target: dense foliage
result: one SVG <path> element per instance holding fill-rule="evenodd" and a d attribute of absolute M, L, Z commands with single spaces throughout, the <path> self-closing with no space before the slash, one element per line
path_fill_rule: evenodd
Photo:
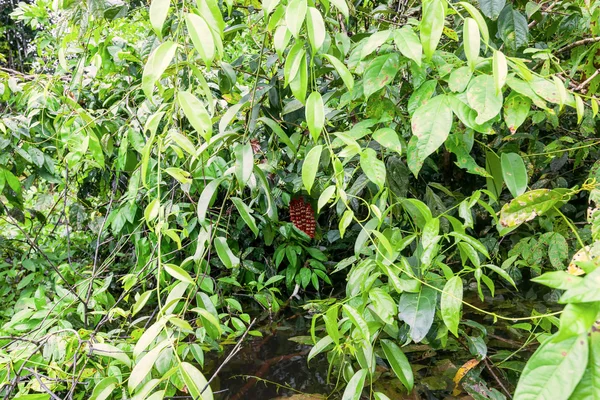
<path fill-rule="evenodd" d="M 523 0 L 347 2 L 343 0 L 153 0 L 148 4 L 117 0 L 38 0 L 11 7 L 11 26 L 36 32 L 32 44 L 18 51 L 4 40 L 0 46 L 0 233 L 0 395 L 7 399 L 161 399 L 176 396 L 213 400 L 210 377 L 219 372 L 204 360 L 263 333 L 260 322 L 300 309 L 310 321 L 308 363 L 328 362 L 329 392 L 346 400 L 399 398 L 410 391 L 416 399 L 468 395 L 475 399 L 600 399 L 600 239 L 600 176 L 597 91 L 600 84 L 600 1 L 555 0 L 537 3 Z M 27 61 L 6 68 L 7 56 L 17 54 Z"/>

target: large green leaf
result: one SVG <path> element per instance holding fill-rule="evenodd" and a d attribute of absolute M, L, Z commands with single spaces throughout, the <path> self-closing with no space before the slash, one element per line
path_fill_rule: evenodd
<path fill-rule="evenodd" d="M 502 108 L 503 100 L 502 93 L 496 93 L 494 78 L 490 75 L 479 75 L 471 80 L 467 89 L 467 98 L 469 106 L 477 112 L 477 116 L 475 120 L 476 124 L 482 124 L 490 120 L 498 115 Z"/>
<path fill-rule="evenodd" d="M 150 374 L 153 367 L 160 354 L 163 349 L 171 344 L 169 340 L 165 339 L 155 347 L 143 356 L 136 364 L 131 373 L 129 377 L 128 384 L 128 389 L 131 394 L 137 386 Z"/>
<path fill-rule="evenodd" d="M 227 239 L 223 237 L 214 237 L 214 243 L 217 254 L 219 258 L 228 269 L 237 268 L 240 263 L 240 259 L 234 255 L 227 242 Z"/>
<path fill-rule="evenodd" d="M 171 41 L 167 41 L 155 49 L 150 55 L 144 69 L 142 79 L 142 88 L 147 98 L 151 99 L 154 86 L 166 69 L 175 55 L 175 53 L 178 45 Z"/>
<path fill-rule="evenodd" d="M 194 128 L 206 141 L 210 140 L 212 133 L 212 122 L 210 116 L 202 103 L 192 93 L 185 91 L 180 91 L 178 94 L 178 101 L 186 117 Z"/>
<path fill-rule="evenodd" d="M 412 369 L 410 363 L 402 351 L 392 340 L 382 339 L 381 343 L 384 353 L 394 372 L 399 379 L 409 392 L 413 390 L 414 380 Z"/>
<path fill-rule="evenodd" d="M 242 188 L 249 180 L 252 175 L 254 162 L 254 154 L 250 143 L 243 144 L 239 143 L 234 148 L 234 152 L 236 160 L 234 167 L 234 171 L 237 181 Z"/>
<path fill-rule="evenodd" d="M 352 75 L 344 64 L 339 60 L 333 56 L 326 54 L 322 54 L 333 66 L 346 86 L 348 90 L 352 90 L 354 86 L 354 79 Z"/>
<path fill-rule="evenodd" d="M 243 202 L 240 198 L 235 197 L 231 197 L 231 199 L 239 213 L 242 218 L 246 224 L 251 230 L 254 233 L 255 237 L 258 237 L 259 230 L 256 224 L 255 218 L 251 215 L 253 211 L 250 207 Z"/>
<path fill-rule="evenodd" d="M 442 0 L 431 0 L 423 3 L 423 14 L 420 26 L 420 37 L 426 59 L 430 60 L 437 47 L 443 31 L 445 14 L 444 7 Z"/>
<path fill-rule="evenodd" d="M 394 79 L 400 68 L 400 57 L 398 53 L 390 53 L 380 56 L 379 56 L 369 63 L 363 75 L 364 96 L 367 99 L 373 94 L 392 82 Z"/>
<path fill-rule="evenodd" d="M 361 369 L 354 374 L 348 383 L 342 397 L 342 400 L 359 400 L 361 396 L 366 377 L 368 373 L 368 369 Z"/>
<path fill-rule="evenodd" d="M 302 181 L 305 188 L 310 193 L 315 180 L 318 169 L 322 151 L 322 145 L 319 145 L 312 148 L 307 155 L 303 163 L 302 168 Z"/>
<path fill-rule="evenodd" d="M 556 191 L 547 189 L 536 189 L 525 193 L 517 197 L 509 203 L 505 204 L 500 211 L 500 224 L 505 227 L 514 227 L 531 220 L 538 216 L 543 214 L 552 209 L 562 198 L 562 194 Z"/>
<path fill-rule="evenodd" d="M 400 140 L 398 135 L 396 131 L 390 128 L 381 128 L 373 133 L 373 138 L 381 145 L 387 148 L 396 152 L 400 155 L 402 154 L 402 148 Z"/>
<path fill-rule="evenodd" d="M 105 400 L 109 398 L 113 391 L 119 383 L 118 377 L 110 376 L 103 379 L 95 386 L 91 395 L 88 400 Z"/>
<path fill-rule="evenodd" d="M 170 0 L 152 0 L 149 10 L 149 14 L 151 25 L 153 29 L 159 38 L 163 37 L 162 36 L 162 28 L 166 19 L 169 10 L 170 4 Z"/>
<path fill-rule="evenodd" d="M 582 281 L 573 287 L 569 288 L 560 298 L 559 302 L 564 303 L 584 303 L 600 301 L 600 268 L 597 268 L 588 275 L 584 277 Z"/>
<path fill-rule="evenodd" d="M 307 24 L 307 29 L 310 42 L 314 53 L 321 48 L 325 40 L 326 35 L 326 31 L 324 22 L 320 11 L 313 7 L 308 7 Z"/>
<path fill-rule="evenodd" d="M 482 13 L 487 17 L 493 20 L 496 20 L 505 6 L 507 0 L 479 0 L 479 7 Z"/>
<path fill-rule="evenodd" d="M 419 293 L 402 293 L 398 307 L 399 313 L 399 318 L 409 325 L 410 329 L 409 333 L 412 340 L 417 343 L 424 339 L 432 326 L 435 313 L 437 298 L 437 291 L 434 289 L 423 285 Z"/>
<path fill-rule="evenodd" d="M 289 30 L 296 39 L 298 39 L 300 30 L 303 24 L 306 17 L 307 9 L 307 0 L 291 0 L 288 4 L 286 10 L 285 19 L 287 26 Z"/>
<path fill-rule="evenodd" d="M 528 361 L 522 373 L 514 396 L 514 400 L 542 400 L 546 399 L 559 400 L 567 400 L 583 375 L 587 364 L 589 350 L 588 343 L 588 333 L 579 336 L 571 337 L 561 341 L 556 341 L 554 336 L 550 337 L 538 349 Z"/>
<path fill-rule="evenodd" d="M 517 197 L 524 193 L 527 188 L 528 180 L 527 170 L 523 160 L 517 153 L 503 153 L 501 156 L 501 163 L 504 182 L 505 182 L 513 197 Z"/>
<path fill-rule="evenodd" d="M 455 276 L 448 280 L 443 289 L 441 297 L 441 312 L 444 323 L 453 334 L 458 337 L 458 326 L 460 321 L 463 293 L 463 285 L 462 280 L 459 276 Z"/>
<path fill-rule="evenodd" d="M 416 62 L 419 66 L 421 65 L 422 53 L 423 49 L 419 38 L 416 34 L 413 29 L 407 26 L 405 26 L 400 29 L 394 30 L 393 34 L 394 42 L 399 51 L 406 57 Z"/>
<path fill-rule="evenodd" d="M 528 23 L 526 17 L 517 10 L 514 10 L 510 4 L 503 9 L 498 17 L 498 32 L 506 47 L 514 52 L 518 49 L 525 46 L 528 42 L 528 36 L 529 32 Z"/>
<path fill-rule="evenodd" d="M 589 352 L 587 365 L 584 374 L 572 394 L 569 400 L 578 400 L 582 399 L 591 400 L 600 400 L 600 330 L 598 326 L 589 333 Z"/>
<path fill-rule="evenodd" d="M 380 189 L 384 187 L 386 176 L 386 170 L 385 165 L 382 161 L 378 159 L 377 154 L 374 149 L 369 148 L 365 148 L 361 153 L 360 160 L 360 164 L 363 171 L 370 181 L 378 185 Z"/>
<path fill-rule="evenodd" d="M 452 111 L 444 94 L 433 98 L 416 110 L 412 117 L 411 122 L 412 132 L 414 136 L 409 143 L 407 151 L 409 160 L 409 167 L 415 176 L 417 176 L 425 159 L 443 144 L 447 138 L 452 126 Z"/>
<path fill-rule="evenodd" d="M 515 92 L 511 92 L 511 93 L 504 102 L 503 110 L 504 120 L 509 131 L 514 134 L 527 118 L 529 114 L 531 106 L 531 99 Z"/>
<path fill-rule="evenodd" d="M 181 362 L 179 370 L 188 389 L 188 393 L 195 399 L 200 400 L 213 400 L 213 393 L 204 375 L 195 367 L 191 364 L 186 362 Z M 206 390 L 202 392 L 205 386 L 207 386 Z"/>
<path fill-rule="evenodd" d="M 307 125 L 310 133 L 316 143 L 324 127 L 325 120 L 324 111 L 324 106 L 322 98 L 319 92 L 316 91 L 311 93 L 307 99 L 305 109 Z"/>
<path fill-rule="evenodd" d="M 204 18 L 196 14 L 188 13 L 185 17 L 186 25 L 189 35 L 196 50 L 206 65 L 210 67 L 211 64 L 215 57 L 216 48 L 214 38 L 210 28 L 208 24 Z"/>

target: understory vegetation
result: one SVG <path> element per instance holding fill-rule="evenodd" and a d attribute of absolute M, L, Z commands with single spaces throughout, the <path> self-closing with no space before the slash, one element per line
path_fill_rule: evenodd
<path fill-rule="evenodd" d="M 252 387 L 270 385 L 297 398 L 368 399 L 462 399 L 600 400 L 600 146 L 597 90 L 600 84 L 600 0 L 391 0 L 384 2 L 333 0 L 35 0 L 21 3 L 0 0 L 0 396 L 4 399 L 41 400 L 74 399 L 260 399 Z M 248 387 L 236 394 L 221 373 L 245 348 L 260 347 L 281 323 L 295 318 L 305 328 L 291 339 L 305 346 L 299 357 L 309 369 L 327 365 L 322 386 L 303 394 L 292 375 L 279 383 L 247 371 Z"/>

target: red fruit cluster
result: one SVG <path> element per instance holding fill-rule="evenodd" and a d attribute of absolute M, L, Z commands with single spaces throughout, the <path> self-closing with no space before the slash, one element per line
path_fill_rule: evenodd
<path fill-rule="evenodd" d="M 296 198 L 291 201 L 289 210 L 291 222 L 300 230 L 307 234 L 309 237 L 314 238 L 316 223 L 313 210 L 310 203 L 306 202 L 303 198 Z"/>

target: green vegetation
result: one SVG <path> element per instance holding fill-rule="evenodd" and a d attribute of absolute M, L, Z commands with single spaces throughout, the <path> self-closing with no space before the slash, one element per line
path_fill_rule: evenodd
<path fill-rule="evenodd" d="M 597 92 L 600 82 L 600 1 L 444 0 L 372 2 L 336 0 L 153 0 L 147 3 L 118 0 L 37 0 L 27 3 L 8 3 L 12 22 L 0 30 L 0 397 L 25 400 L 94 399 L 228 398 L 212 392 L 216 355 L 235 353 L 232 347 L 268 333 L 263 322 L 297 314 L 310 320 L 308 364 L 328 363 L 328 385 L 320 391 L 342 400 L 420 398 L 468 397 L 475 399 L 600 399 L 600 146 Z M 15 49 L 7 39 L 16 32 L 33 32 L 30 49 Z"/>

